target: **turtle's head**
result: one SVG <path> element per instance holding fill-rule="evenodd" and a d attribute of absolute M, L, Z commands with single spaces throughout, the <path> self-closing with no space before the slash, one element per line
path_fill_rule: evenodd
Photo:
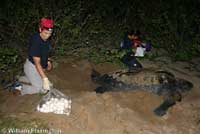
<path fill-rule="evenodd" d="M 190 82 L 186 80 L 177 78 L 176 85 L 178 90 L 180 90 L 182 92 L 190 91 L 193 87 L 193 84 Z"/>
<path fill-rule="evenodd" d="M 92 81 L 97 82 L 98 82 L 101 75 L 100 73 L 93 69 L 92 70 L 91 77 Z"/>
<path fill-rule="evenodd" d="M 176 80 L 173 74 L 169 72 L 165 71 L 159 71 L 156 73 L 160 74 L 158 76 L 160 83 L 165 84 L 171 84 L 171 85 L 176 82 Z"/>

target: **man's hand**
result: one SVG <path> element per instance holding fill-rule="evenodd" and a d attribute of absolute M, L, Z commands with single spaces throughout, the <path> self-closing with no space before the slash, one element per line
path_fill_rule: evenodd
<path fill-rule="evenodd" d="M 52 85 L 48 79 L 47 77 L 45 78 L 43 78 L 43 89 L 48 90 L 50 90 L 50 88 Z"/>

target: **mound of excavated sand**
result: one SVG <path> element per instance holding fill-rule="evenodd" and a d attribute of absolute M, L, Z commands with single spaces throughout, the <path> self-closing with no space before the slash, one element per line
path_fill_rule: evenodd
<path fill-rule="evenodd" d="M 154 94 L 142 91 L 110 92 L 102 94 L 97 94 L 93 91 L 98 85 L 93 83 L 90 78 L 91 69 L 94 68 L 103 74 L 112 71 L 114 71 L 119 68 L 107 63 L 97 65 L 93 65 L 86 61 L 79 61 L 81 62 L 70 64 L 64 63 L 59 65 L 56 69 L 49 74 L 49 78 L 53 82 L 55 87 L 72 99 L 72 110 L 70 116 L 41 113 L 34 111 L 35 108 L 40 98 L 38 95 L 34 95 L 11 97 L 2 96 L 1 100 L 1 112 L 8 114 L 12 113 L 13 114 L 20 118 L 38 118 L 42 119 L 48 123 L 50 128 L 60 129 L 63 134 L 200 134 L 200 82 L 200 74 L 198 70 L 191 70 L 189 63 L 178 62 L 180 63 L 168 63 L 168 64 L 160 62 L 143 61 L 143 66 L 150 67 L 163 68 L 171 72 L 176 76 L 190 81 L 194 84 L 194 88 L 186 95 L 184 97 L 182 101 L 177 103 L 175 106 L 171 107 L 166 115 L 162 117 L 157 117 L 152 111 L 163 102 L 163 98 Z"/>

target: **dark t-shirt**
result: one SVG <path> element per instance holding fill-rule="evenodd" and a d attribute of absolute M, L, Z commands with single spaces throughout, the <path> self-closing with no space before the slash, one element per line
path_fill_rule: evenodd
<path fill-rule="evenodd" d="M 49 53 L 51 48 L 51 44 L 50 41 L 47 40 L 47 41 L 42 40 L 39 33 L 35 33 L 37 34 L 33 34 L 30 40 L 29 45 L 29 61 L 33 63 L 34 64 L 35 64 L 33 60 L 33 57 L 40 57 L 41 61 L 41 66 L 45 69 L 47 68 L 47 64 Z"/>
<path fill-rule="evenodd" d="M 133 41 L 128 38 L 128 34 L 127 36 L 126 34 L 123 40 L 121 48 L 124 49 L 131 49 L 133 46 Z"/>

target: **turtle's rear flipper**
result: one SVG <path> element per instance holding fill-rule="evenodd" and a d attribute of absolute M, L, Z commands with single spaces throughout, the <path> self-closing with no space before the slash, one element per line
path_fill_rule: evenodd
<path fill-rule="evenodd" d="M 98 86 L 95 90 L 96 93 L 101 93 L 101 94 L 110 90 L 106 87 L 102 86 L 99 87 Z"/>
<path fill-rule="evenodd" d="M 172 106 L 176 104 L 176 101 L 172 99 L 166 99 L 161 105 L 154 110 L 154 113 L 158 116 L 162 116 L 166 114 L 168 109 Z"/>
<path fill-rule="evenodd" d="M 98 82 L 98 81 L 101 76 L 102 75 L 98 72 L 96 70 L 92 69 L 91 78 L 94 82 Z"/>

